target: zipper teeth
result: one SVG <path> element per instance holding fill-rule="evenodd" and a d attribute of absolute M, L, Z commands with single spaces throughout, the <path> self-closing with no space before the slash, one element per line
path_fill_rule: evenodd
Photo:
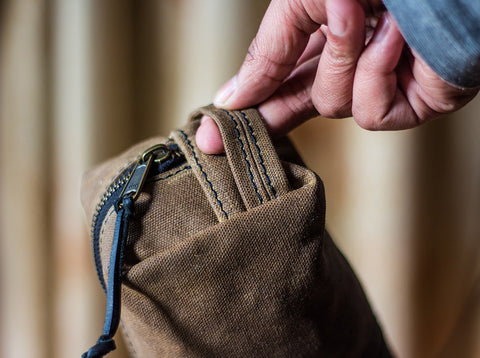
<path fill-rule="evenodd" d="M 99 248 L 99 243 L 100 235 L 96 235 L 96 230 L 100 214 L 107 202 L 117 190 L 128 182 L 136 163 L 140 159 L 138 158 L 132 163 L 130 163 L 113 183 L 108 188 L 104 193 L 95 208 L 91 224 L 91 234 L 94 257 L 95 264 L 98 278 L 105 293 L 106 291 L 106 284 L 103 275 L 102 267 Z M 179 153 L 178 149 L 175 149 L 169 148 L 176 155 L 180 154 Z M 165 145 L 173 145 L 173 141 L 168 141 Z"/>
<path fill-rule="evenodd" d="M 105 193 L 102 196 L 100 201 L 97 205 L 95 211 L 93 215 L 91 227 L 91 234 L 94 256 L 95 265 L 97 273 L 98 278 L 101 284 L 103 290 L 106 292 L 106 284 L 103 275 L 101 267 L 101 261 L 99 249 L 99 237 L 95 237 L 95 230 L 100 213 L 107 201 L 117 189 L 126 183 L 129 177 L 129 166 L 109 187 Z"/>
<path fill-rule="evenodd" d="M 102 195 L 101 199 L 97 205 L 93 217 L 91 227 L 91 237 L 94 238 L 94 233 L 98 218 L 100 212 L 107 201 L 117 189 L 121 186 L 125 184 L 129 177 L 128 168 L 125 172 L 109 186 L 108 190 Z"/>
<path fill-rule="evenodd" d="M 98 218 L 99 214 L 106 202 L 111 196 L 118 188 L 126 183 L 130 175 L 129 169 L 131 165 L 137 162 L 140 158 L 136 158 L 133 163 L 129 164 L 125 170 L 109 187 L 107 191 L 103 194 L 101 199 L 98 204 L 97 204 L 93 215 L 91 227 L 91 237 L 94 238 L 94 233 Z M 164 145 L 168 147 L 174 144 L 174 142 L 170 137 Z M 172 150 L 172 152 L 177 153 L 177 150 Z"/>
<path fill-rule="evenodd" d="M 90 234 L 92 239 L 95 239 L 95 228 L 97 224 L 98 218 L 101 211 L 106 202 L 119 187 L 124 185 L 128 180 L 131 173 L 130 169 L 132 165 L 138 161 L 138 157 L 130 164 L 127 167 L 121 175 L 109 186 L 107 191 L 103 194 L 100 200 L 96 206 L 92 219 Z M 170 146 L 174 144 L 173 139 L 168 139 L 165 145 Z M 173 153 L 178 153 L 178 149 L 176 150 L 172 150 Z"/>

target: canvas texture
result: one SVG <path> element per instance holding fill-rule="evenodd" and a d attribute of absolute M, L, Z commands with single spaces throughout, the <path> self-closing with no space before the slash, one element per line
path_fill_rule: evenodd
<path fill-rule="evenodd" d="M 172 357 L 285 358 L 298 357 L 391 357 L 389 351 L 361 286 L 349 265 L 325 230 L 325 196 L 322 182 L 316 174 L 302 165 L 290 143 L 274 146 L 257 111 L 253 109 L 228 111 L 209 106 L 197 110 L 184 127 L 171 133 L 171 138 L 185 158 L 184 162 L 162 173 L 149 177 L 135 203 L 135 213 L 129 228 L 123 267 L 121 298 L 121 324 L 132 358 Z M 166 138 L 154 138 L 133 147 L 121 155 L 88 172 L 83 179 L 82 200 L 87 216 L 91 220 L 101 198 L 118 176 L 134 163 L 145 149 L 155 144 L 167 142 Z M 205 155 L 195 144 L 195 134 L 203 114 L 210 115 L 219 126 L 225 146 L 225 155 Z M 116 212 L 112 206 L 102 220 L 99 235 L 100 258 L 103 278 L 107 281 L 109 259 L 115 227 Z"/>

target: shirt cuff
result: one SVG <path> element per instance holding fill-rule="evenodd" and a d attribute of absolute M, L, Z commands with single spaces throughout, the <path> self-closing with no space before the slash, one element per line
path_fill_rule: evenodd
<path fill-rule="evenodd" d="M 384 4 L 397 23 L 401 32 L 409 46 L 442 78 L 455 86 L 468 88 L 480 86 L 480 1 L 450 0 L 384 0 Z"/>

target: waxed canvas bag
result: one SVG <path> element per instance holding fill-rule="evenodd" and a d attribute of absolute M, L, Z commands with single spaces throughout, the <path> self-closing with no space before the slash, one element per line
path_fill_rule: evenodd
<path fill-rule="evenodd" d="M 223 357 L 227 358 L 294 357 L 391 357 L 380 329 L 359 283 L 350 267 L 325 230 L 325 201 L 323 184 L 317 175 L 302 165 L 295 151 L 288 143 L 275 148 L 256 109 L 228 111 L 209 106 L 195 112 L 186 126 L 173 132 L 169 139 L 156 138 L 145 141 L 87 173 L 82 184 L 82 202 L 91 224 L 94 256 L 100 281 L 107 295 L 107 307 L 103 333 L 96 344 L 83 357 L 101 357 L 115 348 L 113 337 L 120 322 L 132 357 Z M 205 155 L 195 145 L 195 134 L 203 113 L 212 117 L 219 126 L 225 146 L 225 155 Z"/>

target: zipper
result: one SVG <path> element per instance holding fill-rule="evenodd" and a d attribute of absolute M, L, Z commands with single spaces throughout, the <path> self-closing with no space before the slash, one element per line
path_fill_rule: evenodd
<path fill-rule="evenodd" d="M 135 201 L 138 197 L 145 182 L 151 166 L 154 161 L 160 164 L 167 160 L 172 153 L 166 145 L 162 144 L 158 144 L 146 150 L 137 162 L 133 170 L 120 195 L 120 199 L 126 196 L 130 196 Z"/>
<path fill-rule="evenodd" d="M 108 189 L 97 206 L 92 223 L 93 240 L 95 264 L 99 278 L 106 295 L 106 309 L 103 330 L 97 341 L 88 351 L 83 354 L 81 358 L 100 358 L 117 348 L 113 339 L 119 326 L 121 310 L 121 293 L 123 264 L 129 229 L 130 220 L 134 217 L 134 205 L 149 175 L 162 173 L 184 162 L 185 158 L 179 151 L 176 145 L 171 142 L 166 144 L 158 144 L 147 149 L 134 164 L 128 167 Z M 99 245 L 100 227 L 112 205 L 117 213 L 111 251 L 109 260 L 108 279 L 108 287 L 103 278 Z"/>
<path fill-rule="evenodd" d="M 102 271 L 99 242 L 102 224 L 111 207 L 117 204 L 121 206 L 121 197 L 131 196 L 135 202 L 146 180 L 150 176 L 160 174 L 183 164 L 186 160 L 176 144 L 171 140 L 164 144 L 157 144 L 145 150 L 139 158 L 126 169 L 115 179 L 102 196 L 96 207 L 92 220 L 91 229 L 92 244 L 97 275 L 103 290 L 106 291 L 106 286 Z"/>

